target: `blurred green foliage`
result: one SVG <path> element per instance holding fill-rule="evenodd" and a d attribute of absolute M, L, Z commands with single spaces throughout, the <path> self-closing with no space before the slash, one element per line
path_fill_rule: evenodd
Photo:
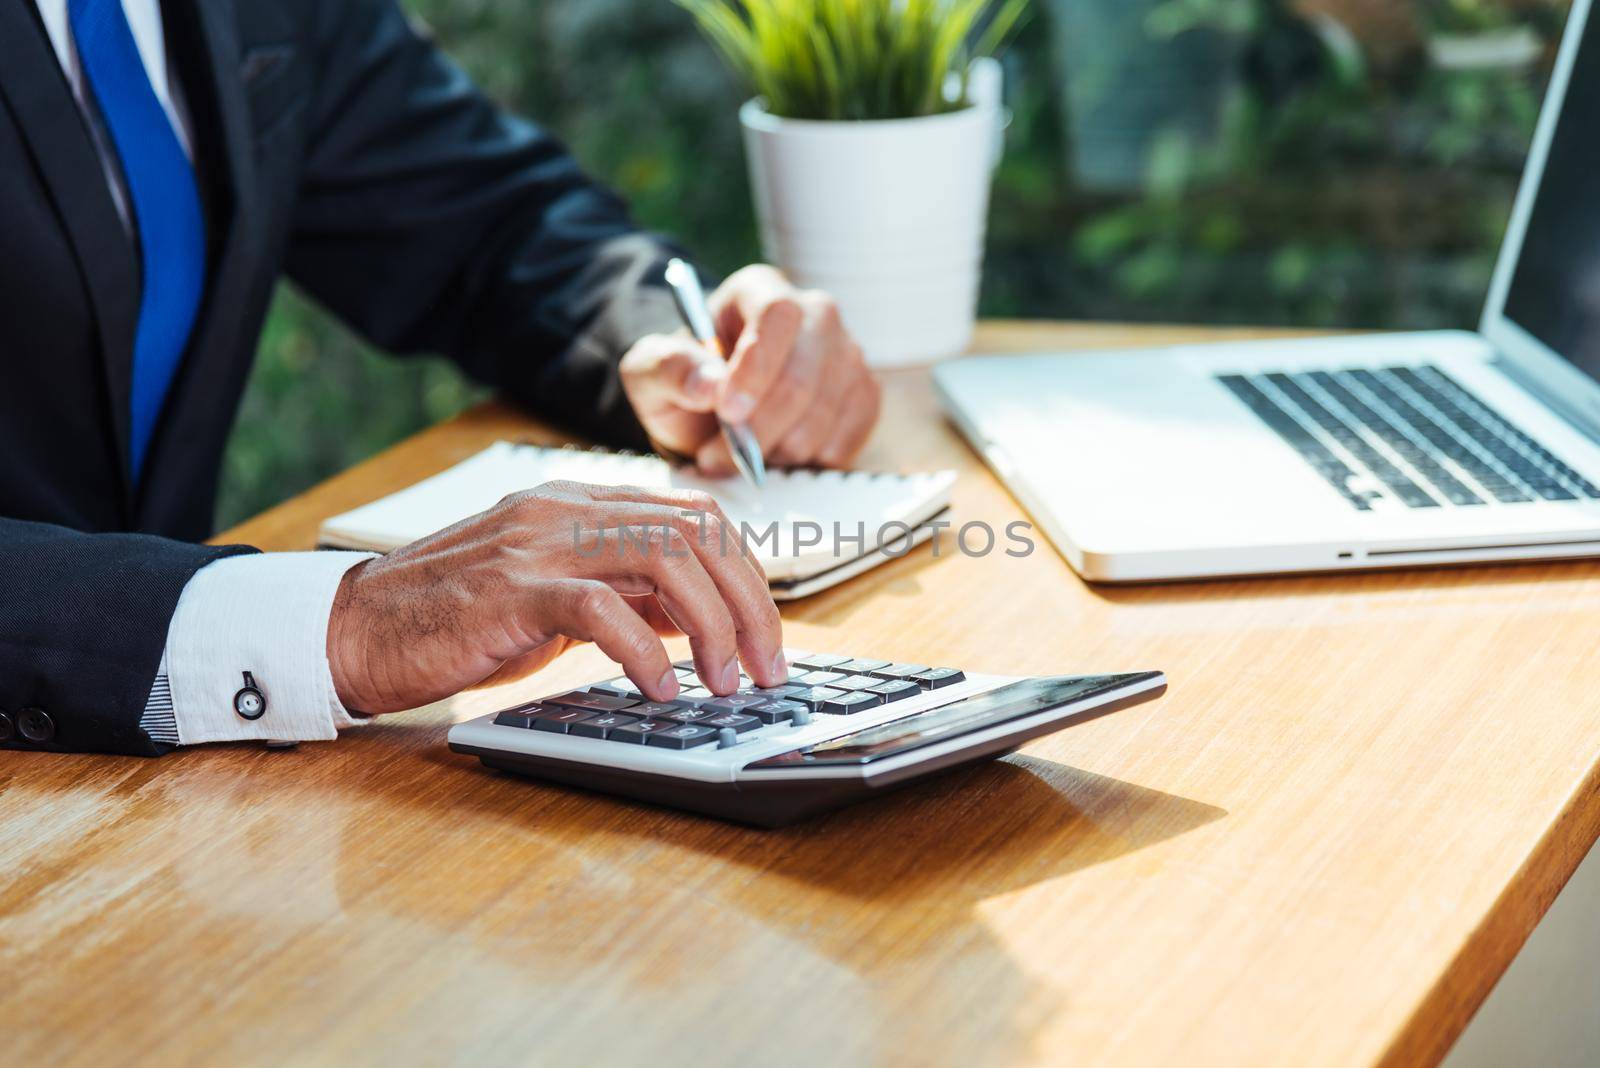
<path fill-rule="evenodd" d="M 1013 120 L 995 189 L 983 306 L 987 315 L 1408 328 L 1472 326 L 1476 318 L 1536 114 L 1564 3 L 1527 0 L 1034 0 L 1034 14 L 1005 57 Z M 759 256 L 736 115 L 741 89 L 672 0 L 406 0 L 494 98 L 559 132 L 587 167 L 626 193 L 642 223 L 684 238 L 711 269 L 726 272 Z M 386 361 L 287 289 L 275 306 L 227 460 L 218 521 L 225 525 L 276 502 L 483 395 L 442 361 Z M 1431 58 L 1429 33 L 1532 34 L 1537 53 L 1455 69 Z M 1390 22 L 1362 23 L 1372 11 L 1407 15 L 1417 39 L 1399 42 Z"/>

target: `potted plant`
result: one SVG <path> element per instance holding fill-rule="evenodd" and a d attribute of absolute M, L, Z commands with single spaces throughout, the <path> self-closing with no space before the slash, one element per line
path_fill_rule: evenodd
<path fill-rule="evenodd" d="M 1028 0 L 678 0 L 756 95 L 740 111 L 765 254 L 799 284 L 829 291 L 874 365 L 893 366 L 953 356 L 967 348 L 975 320 L 991 179 L 999 154 L 1004 121 L 998 64 L 992 57 L 1020 22 Z"/>

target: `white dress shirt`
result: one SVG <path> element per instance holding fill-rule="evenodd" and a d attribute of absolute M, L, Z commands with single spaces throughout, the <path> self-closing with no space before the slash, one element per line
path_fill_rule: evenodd
<path fill-rule="evenodd" d="M 200 570 L 185 587 L 169 626 L 165 651 L 141 724 L 155 741 L 173 744 L 251 740 L 291 742 L 334 738 L 340 728 L 360 722 L 343 708 L 335 691 L 326 654 L 326 639 L 332 602 L 343 574 L 369 554 L 322 552 L 254 555 L 223 559 Z M 151 83 L 186 152 L 193 158 L 191 134 L 180 88 L 168 69 L 160 0 L 123 0 L 123 6 Z M 125 224 L 132 226 L 129 204 L 118 167 L 100 131 L 71 32 L 67 0 L 35 0 L 53 48 L 96 139 L 111 191 Z M 246 671 L 266 698 L 266 713 L 251 722 L 234 711 L 234 695 L 241 689 Z"/>

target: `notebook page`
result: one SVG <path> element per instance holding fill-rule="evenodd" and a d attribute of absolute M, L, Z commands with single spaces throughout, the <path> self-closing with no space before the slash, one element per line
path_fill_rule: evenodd
<path fill-rule="evenodd" d="M 707 479 L 655 457 L 619 453 L 545 448 L 500 442 L 443 473 L 396 494 L 327 521 L 321 534 L 325 545 L 389 550 L 490 508 L 506 495 L 557 479 L 597 484 L 704 490 L 717 499 L 773 582 L 804 577 L 874 549 L 882 538 L 894 543 L 907 527 L 923 523 L 948 506 L 955 475 L 949 471 L 904 476 L 855 472 L 774 471 L 761 491 L 741 479 Z"/>

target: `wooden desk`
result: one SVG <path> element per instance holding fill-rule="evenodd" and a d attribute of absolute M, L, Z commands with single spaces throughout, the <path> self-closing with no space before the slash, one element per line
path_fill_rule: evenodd
<path fill-rule="evenodd" d="M 502 777 L 445 750 L 446 726 L 507 698 L 482 692 L 293 751 L 211 747 L 154 761 L 0 754 L 0 1013 L 11 1063 L 442 1064 L 1411 1064 L 1440 1058 L 1600 832 L 1600 686 L 1595 685 L 1600 566 L 1591 563 L 1091 590 L 1043 544 L 1031 559 L 917 554 L 785 612 L 791 642 L 1018 674 L 1164 667 L 1173 681 L 1167 699 L 1042 740 L 1006 761 L 788 831 L 758 832 Z M 434 472 L 504 435 L 546 437 L 503 408 L 487 407 L 425 433 L 229 534 L 272 549 L 309 548 L 319 519 Z M 940 419 L 925 374 L 892 375 L 885 424 L 866 459 L 870 466 L 960 468 L 957 514 L 1002 525 L 1021 513 Z M 991 325 L 981 348 L 1087 347 L 1216 336 L 1194 330 Z M 595 678 L 602 664 L 588 652 L 566 658 L 534 685 L 540 692 Z"/>

